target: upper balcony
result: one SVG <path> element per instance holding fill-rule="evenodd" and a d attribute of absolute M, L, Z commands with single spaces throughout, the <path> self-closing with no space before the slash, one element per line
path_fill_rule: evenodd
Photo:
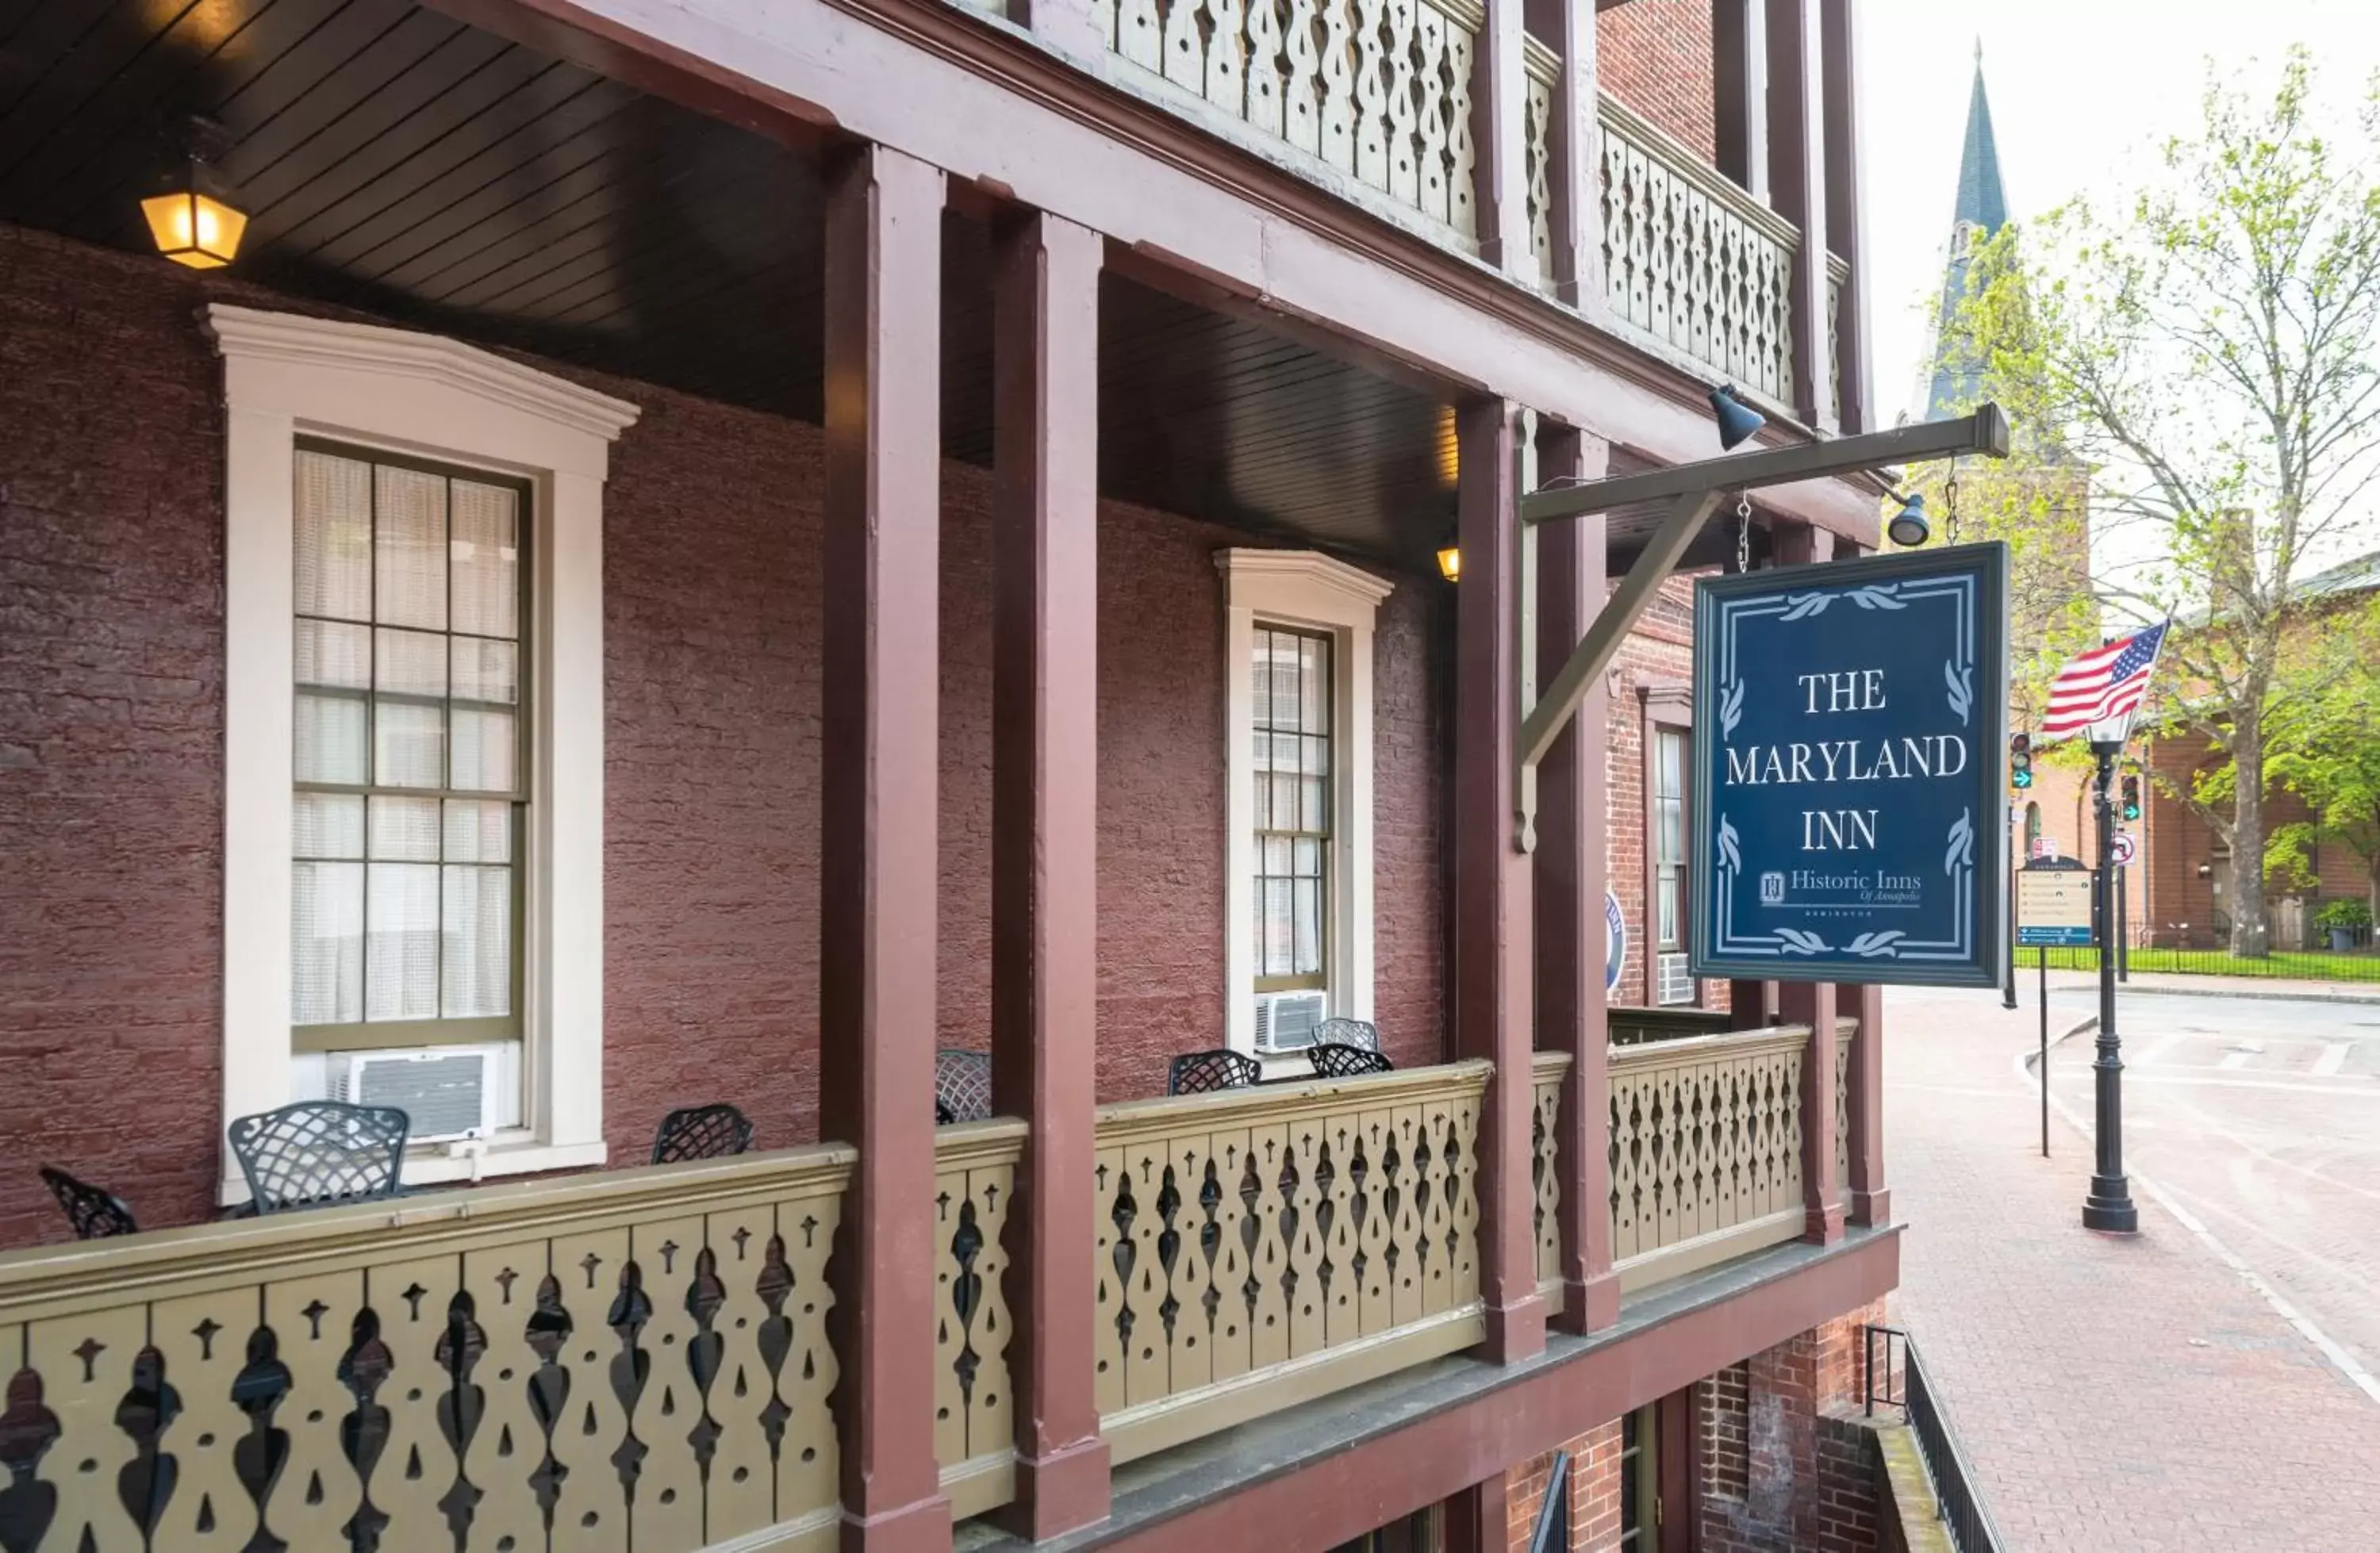
<path fill-rule="evenodd" d="M 1844 425 L 1842 383 L 1860 377 L 1840 325 L 1858 225 L 1850 176 L 1848 81 L 1833 79 L 1839 28 L 1830 16 L 1807 51 L 1768 49 L 1738 0 L 1703 37 L 1676 40 L 1676 18 L 1654 21 L 1674 51 L 1655 61 L 1635 29 L 1607 31 L 1600 51 L 1616 78 L 1665 77 L 1661 95 L 1726 94 L 1761 110 L 1716 113 L 1721 147 L 1701 151 L 1597 82 L 1592 34 L 1575 39 L 1566 58 L 1557 30 L 1578 20 L 1531 17 L 1510 62 L 1497 55 L 1489 6 L 1454 0 L 1091 0 L 1091 21 L 1106 49 L 1107 79 L 1446 249 L 1484 261 L 1695 378 L 1724 378 L 1758 397 L 1771 412 L 1831 428 Z M 1828 63 L 1771 93 L 1764 82 L 1772 57 L 1793 65 L 1825 51 Z M 1497 191 L 1509 168 L 1511 215 L 1500 215 Z M 1804 276 L 1804 247 L 1825 261 Z M 1003 16 L 1001 0 L 976 6 Z"/>

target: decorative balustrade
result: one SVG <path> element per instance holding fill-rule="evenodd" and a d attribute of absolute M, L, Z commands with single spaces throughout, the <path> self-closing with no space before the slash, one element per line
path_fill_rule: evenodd
<path fill-rule="evenodd" d="M 937 1286 L 936 1450 L 941 1482 L 957 1519 L 980 1514 L 1013 1499 L 1014 1476 L 1013 1394 L 1006 1355 L 1014 1323 L 1002 1279 L 1009 1261 L 1002 1237 L 1028 1127 L 1022 1120 L 1000 1119 L 938 1129 L 934 1244 Z"/>
<path fill-rule="evenodd" d="M 1475 235 L 1472 111 L 1474 67 L 1485 12 L 1472 0 L 1094 0 L 1093 14 L 1112 52 L 1268 135 L 1318 158 L 1469 238 Z"/>
<path fill-rule="evenodd" d="M 1827 318 L 1827 342 L 1828 360 L 1832 367 L 1828 378 L 1831 408 L 1835 421 L 1840 426 L 1842 411 L 1840 331 L 1840 309 L 1841 290 L 1849 276 L 1849 262 L 1840 254 L 1829 251 L 1828 256 Z"/>
<path fill-rule="evenodd" d="M 1126 1462 L 1282 1406 L 1475 1344 L 1483 1336 L 1477 1255 L 1476 1139 L 1480 1104 L 1492 1065 L 1478 1062 L 1341 1080 L 1103 1106 L 1098 1122 L 1096 1395 L 1112 1460 Z"/>
<path fill-rule="evenodd" d="M 1561 1191 L 1558 1121 L 1562 1088 L 1573 1064 L 1570 1053 L 1540 1051 L 1534 1055 L 1534 1101 L 1532 1118 L 1534 1220 L 1538 1283 L 1541 1291 L 1558 1287 L 1562 1281 L 1560 1219 Z"/>
<path fill-rule="evenodd" d="M 1528 224 L 1538 284 L 1550 289 L 1555 273 L 1550 138 L 1555 91 L 1561 69 L 1560 56 L 1532 35 L 1524 34 L 1524 141 Z"/>
<path fill-rule="evenodd" d="M 0 1348 L 14 1372 L 0 1425 L 0 1526 L 10 1549 L 237 1553 L 251 1547 L 689 1550 L 773 1528 L 770 1547 L 832 1549 L 836 1538 L 839 1453 L 827 1400 L 837 1379 L 825 1269 L 855 1153 L 827 1147 L 504 1186 L 180 1230 L 0 1256 Z"/>
<path fill-rule="evenodd" d="M 1797 230 L 1664 132 L 1606 93 L 1598 101 L 1602 137 L 1602 248 L 1612 310 L 1627 324 L 1775 402 L 1789 399 L 1792 376 L 1791 279 L 1799 237 Z"/>
<path fill-rule="evenodd" d="M 1851 1043 L 1857 1027 L 1856 1018 L 1838 1018 L 1833 1066 L 1834 1098 L 1834 1181 L 1839 1200 L 1847 1204 L 1850 1196 L 1851 1124 L 1850 1121 Z"/>
<path fill-rule="evenodd" d="M 1805 1025 L 1782 1025 L 1737 1034 L 1704 1036 L 1612 1049 L 1609 1144 L 1614 1261 L 1623 1292 L 1703 1268 L 1722 1260 L 1800 1236 L 1804 1225 L 1801 1117 L 1802 1060 L 1812 1031 Z"/>

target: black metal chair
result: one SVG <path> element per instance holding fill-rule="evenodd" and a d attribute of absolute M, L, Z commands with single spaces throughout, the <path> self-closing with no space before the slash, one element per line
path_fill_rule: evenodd
<path fill-rule="evenodd" d="M 1373 1022 L 1343 1017 L 1333 1017 L 1323 1021 L 1316 1029 L 1314 1038 L 1315 1045 L 1336 1044 L 1371 1052 L 1379 1051 L 1378 1029 Z"/>
<path fill-rule="evenodd" d="M 1226 1049 L 1184 1054 L 1173 1058 L 1169 1068 L 1168 1091 L 1170 1095 L 1194 1094 L 1256 1086 L 1261 1079 L 1262 1067 L 1254 1058 Z"/>
<path fill-rule="evenodd" d="M 227 1129 L 230 1143 L 259 1214 L 400 1195 L 400 1170 L 411 1122 L 404 1109 L 312 1100 L 235 1119 Z"/>
<path fill-rule="evenodd" d="M 946 1103 L 937 1098 L 935 1104 L 935 1122 L 938 1127 L 953 1124 L 957 1120 Z"/>
<path fill-rule="evenodd" d="M 664 1116 L 657 1131 L 650 1162 L 661 1164 L 741 1155 L 750 1147 L 755 1126 L 734 1104 L 717 1103 L 673 1110 Z"/>
<path fill-rule="evenodd" d="M 65 1211 L 79 1239 L 90 1240 L 138 1232 L 138 1226 L 129 1207 L 119 1197 L 56 1168 L 43 1164 L 38 1171 Z"/>
<path fill-rule="evenodd" d="M 1308 1059 L 1317 1076 L 1341 1078 L 1393 1071 L 1394 1063 L 1382 1053 L 1342 1043 L 1330 1042 L 1317 1044 L 1306 1049 Z"/>
<path fill-rule="evenodd" d="M 969 1122 L 989 1119 L 992 1114 L 990 1058 L 987 1052 L 944 1048 L 936 1052 L 935 1085 L 938 1110 L 946 1110 L 952 1122 Z"/>

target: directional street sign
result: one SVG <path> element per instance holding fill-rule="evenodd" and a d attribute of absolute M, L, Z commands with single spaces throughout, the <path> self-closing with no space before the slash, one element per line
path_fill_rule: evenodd
<path fill-rule="evenodd" d="M 2116 867 L 2128 867 L 2137 855 L 2138 844 L 2134 836 L 2129 831 L 2118 831 L 2112 835 L 2111 849 L 2111 859 Z"/>
<path fill-rule="evenodd" d="M 2017 872 L 2017 942 L 2020 947 L 2087 946 L 2093 942 L 2090 870 L 2079 867 L 2053 868 L 2031 867 Z"/>

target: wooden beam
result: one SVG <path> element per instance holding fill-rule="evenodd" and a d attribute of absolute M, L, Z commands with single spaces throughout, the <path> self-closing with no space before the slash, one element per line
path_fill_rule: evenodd
<path fill-rule="evenodd" d="M 1016 1492 L 1002 1523 L 1038 1542 L 1104 1520 L 1110 1511 L 1109 1454 L 1099 1430 L 1091 1332 L 1097 1297 L 1094 1270 L 1082 1251 L 1095 1237 L 1098 344 L 1101 239 L 1085 228 L 1037 212 L 1002 232 L 994 280 L 994 555 L 992 1074 L 995 1110 L 1030 1123 L 1009 1221 L 1010 1365 L 1015 1397 Z"/>
<path fill-rule="evenodd" d="M 1743 491 L 1969 454 L 2005 458 L 2010 448 L 2008 419 L 1996 404 L 1985 403 L 1970 416 L 1929 421 L 1858 435 L 1696 461 L 1573 487 L 1533 492 L 1520 501 L 1522 520 L 1532 523 L 1669 499 L 1701 491 Z"/>
<path fill-rule="evenodd" d="M 1800 230 L 1790 279 L 1790 334 L 1791 346 L 1790 399 L 1801 422 L 1829 433 L 1837 427 L 1832 389 L 1835 368 L 1828 351 L 1827 304 L 1828 238 L 1819 0 L 1767 0 L 1766 26 L 1769 70 L 1767 100 L 1774 208 Z"/>

